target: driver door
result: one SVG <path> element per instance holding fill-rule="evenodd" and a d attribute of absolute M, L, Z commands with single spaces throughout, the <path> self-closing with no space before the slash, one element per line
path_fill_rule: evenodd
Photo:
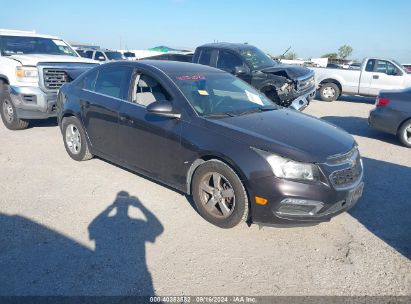
<path fill-rule="evenodd" d="M 381 90 L 388 90 L 403 89 L 403 83 L 404 79 L 403 74 L 394 64 L 388 61 L 384 60 L 376 60 L 376 62 L 372 76 L 369 92 L 369 94 L 374 96 L 378 95 Z"/>
<path fill-rule="evenodd" d="M 220 50 L 218 54 L 218 56 L 216 66 L 217 68 L 230 73 L 247 82 L 251 84 L 251 82 L 252 78 L 250 73 L 237 75 L 236 76 L 235 71 L 236 67 L 243 67 L 247 69 L 248 71 L 248 68 L 244 61 L 243 61 L 241 57 L 234 53 L 226 50 Z"/>

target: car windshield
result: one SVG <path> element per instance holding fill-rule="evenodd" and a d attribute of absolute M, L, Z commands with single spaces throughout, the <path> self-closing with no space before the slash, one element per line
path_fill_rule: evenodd
<path fill-rule="evenodd" d="M 177 85 L 186 97 L 194 109 L 201 116 L 233 116 L 268 110 L 273 110 L 279 107 L 264 95 L 243 81 L 227 73 L 209 72 L 204 73 L 183 75 L 185 74 L 179 74 L 171 75 Z"/>
<path fill-rule="evenodd" d="M 124 56 L 119 52 L 105 52 L 106 55 L 108 59 L 113 60 L 120 60 L 124 59 Z"/>
<path fill-rule="evenodd" d="M 74 50 L 62 40 L 57 39 L 34 37 L 10 36 L 0 36 L 1 54 L 4 56 L 8 56 L 18 54 L 37 54 L 60 55 L 66 55 L 75 57 L 79 57 Z"/>
<path fill-rule="evenodd" d="M 272 59 L 266 54 L 260 50 L 256 48 L 248 48 L 238 51 L 245 60 L 250 67 L 254 70 L 260 70 L 265 68 L 274 66 L 278 65 L 278 63 Z"/>

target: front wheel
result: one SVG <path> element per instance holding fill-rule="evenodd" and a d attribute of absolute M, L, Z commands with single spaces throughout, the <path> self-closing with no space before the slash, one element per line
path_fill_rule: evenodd
<path fill-rule="evenodd" d="M 1 119 L 6 127 L 7 128 L 11 130 L 19 130 L 26 129 L 30 123 L 26 120 L 20 119 L 17 116 L 16 109 L 13 104 L 10 97 L 10 93 L 6 90 L 3 84 L 1 84 L 0 87 L 4 87 L 3 88 L 0 92 Z"/>
<path fill-rule="evenodd" d="M 338 86 L 334 83 L 324 83 L 326 84 L 322 84 L 320 89 L 319 91 L 320 95 L 320 99 L 323 101 L 330 102 L 337 100 L 340 94 L 340 90 Z"/>
<path fill-rule="evenodd" d="M 239 177 L 231 168 L 221 161 L 215 160 L 204 162 L 194 173 L 192 184 L 192 190 L 193 198 L 199 213 L 204 219 L 217 226 L 223 228 L 231 228 L 245 221 L 248 217 L 249 207 L 247 194 L 243 185 Z"/>
<path fill-rule="evenodd" d="M 400 126 L 398 133 L 398 137 L 402 144 L 407 147 L 410 148 L 411 148 L 411 119 L 409 119 Z"/>
<path fill-rule="evenodd" d="M 79 120 L 75 117 L 65 117 L 62 122 L 62 129 L 64 144 L 67 152 L 71 158 L 77 161 L 82 161 L 91 159 L 93 156 L 90 152 L 85 133 L 83 128 Z"/>

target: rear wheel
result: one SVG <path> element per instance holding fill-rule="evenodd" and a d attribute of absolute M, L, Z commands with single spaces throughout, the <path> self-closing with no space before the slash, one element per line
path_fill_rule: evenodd
<path fill-rule="evenodd" d="M 402 144 L 407 147 L 410 148 L 411 148 L 411 119 L 409 119 L 400 126 L 398 133 L 398 137 Z"/>
<path fill-rule="evenodd" d="M 319 91 L 320 93 L 320 98 L 322 101 L 331 102 L 337 100 L 341 93 L 339 87 L 334 83 L 323 83 L 325 84 L 321 84 L 321 87 Z"/>
<path fill-rule="evenodd" d="M 62 129 L 64 144 L 67 152 L 71 158 L 78 161 L 90 160 L 93 156 L 90 152 L 85 133 L 83 128 L 79 120 L 75 117 L 65 117 L 62 122 Z"/>
<path fill-rule="evenodd" d="M 8 129 L 13 130 L 20 130 L 28 128 L 29 123 L 27 120 L 19 119 L 17 116 L 16 110 L 11 100 L 10 94 L 7 90 L 7 85 L 0 79 L 0 97 L 1 117 L 4 124 Z"/>
<path fill-rule="evenodd" d="M 246 220 L 249 212 L 248 198 L 244 187 L 239 177 L 231 168 L 221 161 L 215 160 L 204 162 L 194 173 L 192 185 L 192 190 L 194 201 L 199 212 L 202 217 L 211 223 L 222 228 L 231 228 Z"/>

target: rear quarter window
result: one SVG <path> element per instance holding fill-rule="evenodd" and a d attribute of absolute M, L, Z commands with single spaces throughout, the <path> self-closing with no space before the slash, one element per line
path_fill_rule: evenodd
<path fill-rule="evenodd" d="M 200 54 L 199 57 L 198 63 L 201 64 L 206 65 L 210 65 L 210 63 L 212 51 L 211 49 L 202 49 Z"/>

